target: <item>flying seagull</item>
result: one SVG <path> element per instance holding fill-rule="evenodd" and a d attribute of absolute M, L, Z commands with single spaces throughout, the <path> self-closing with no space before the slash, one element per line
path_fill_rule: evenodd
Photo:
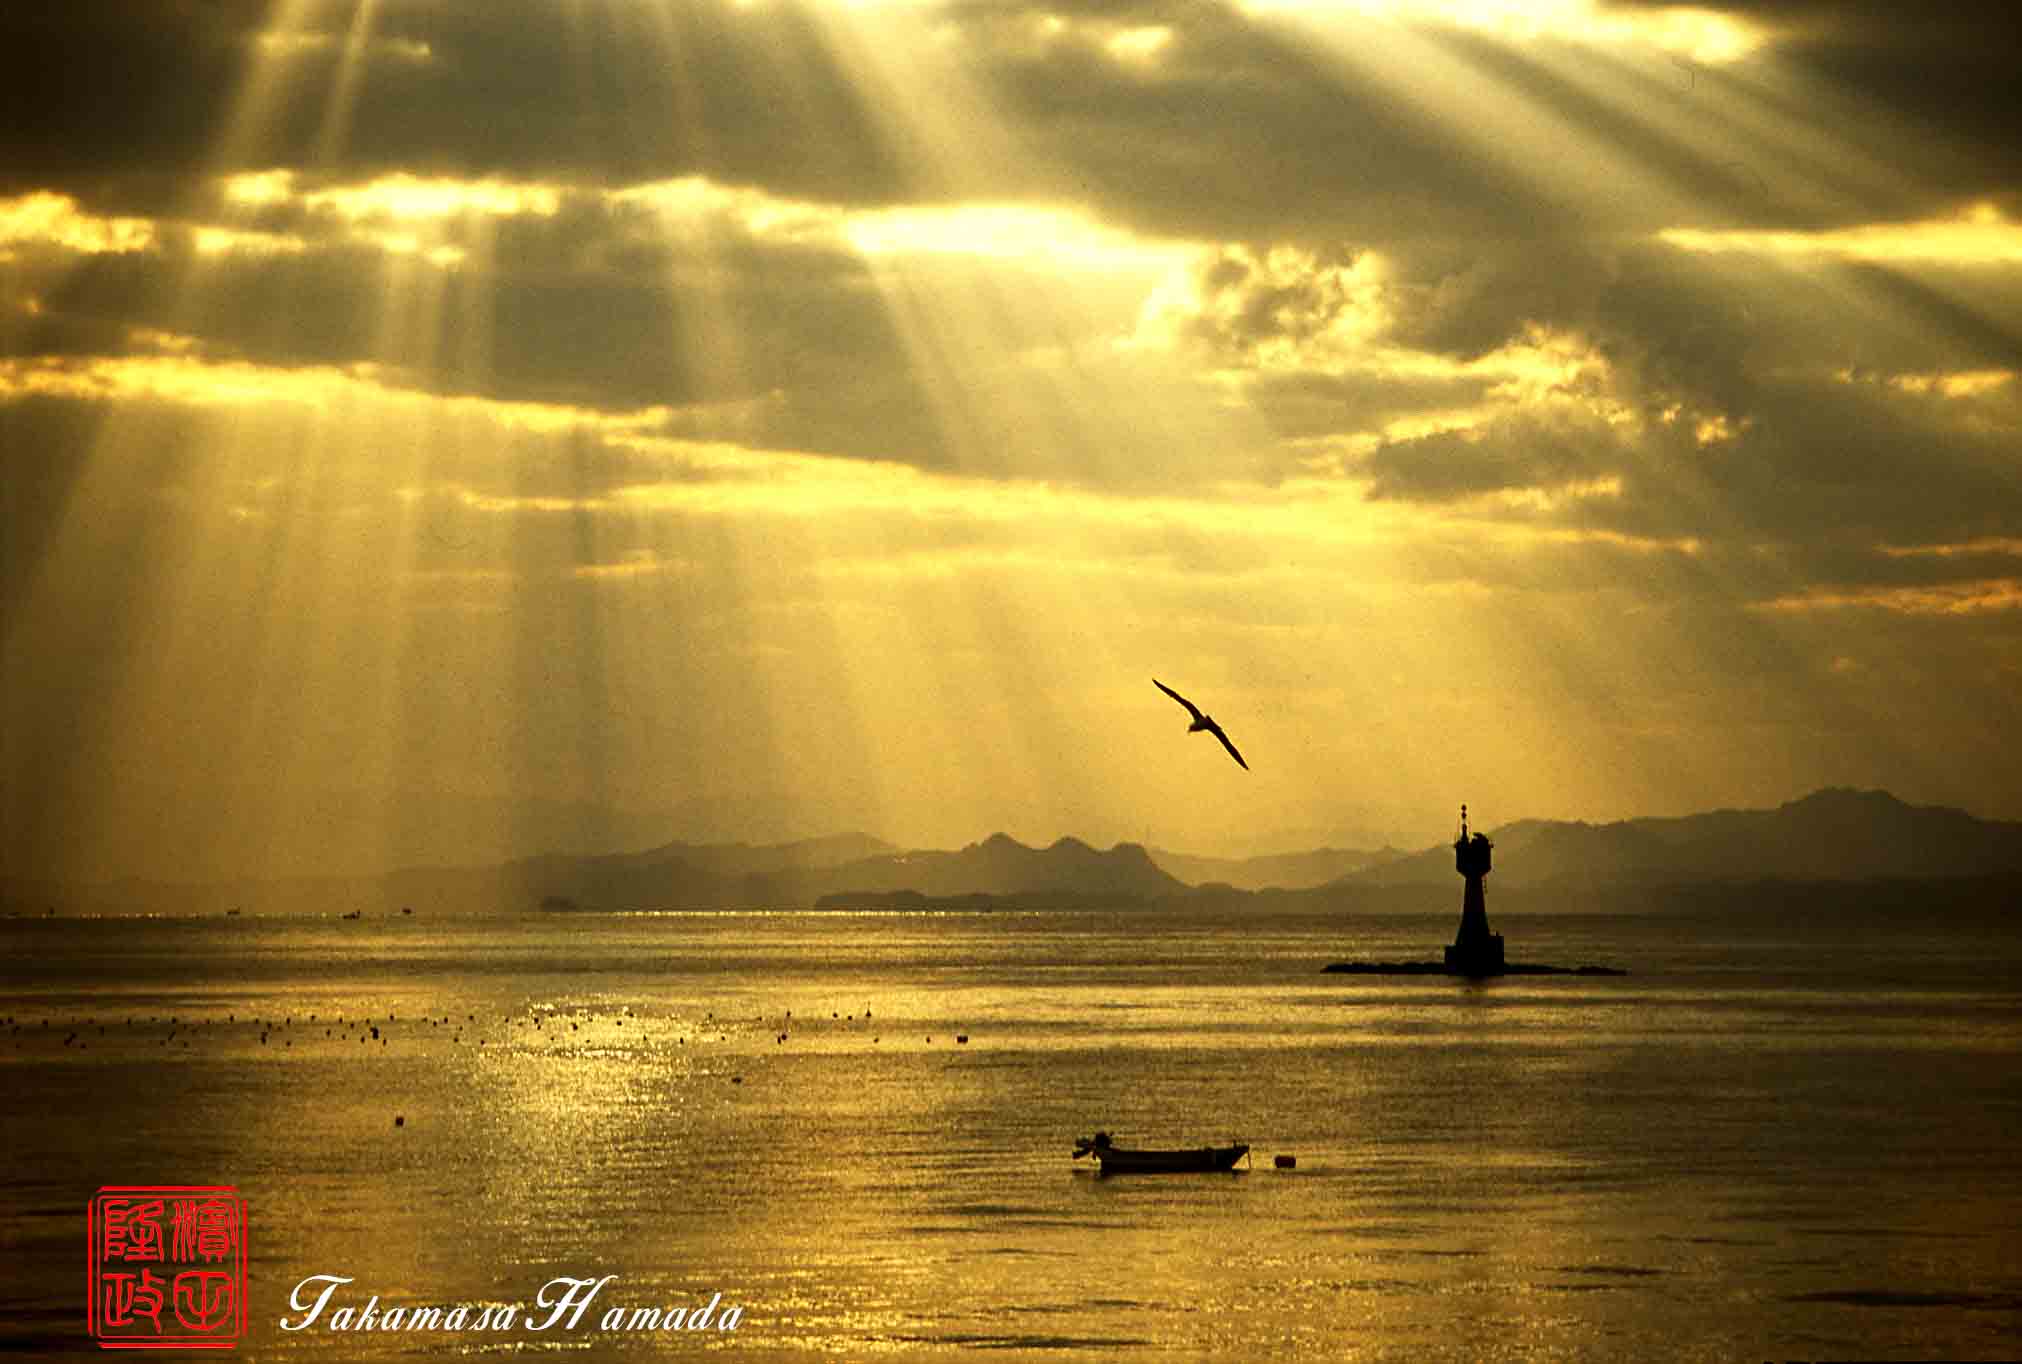
<path fill-rule="evenodd" d="M 1160 690 L 1183 706 L 1192 718 L 1188 733 L 1206 731 L 1214 735 L 1237 763 L 1247 771 L 1247 764 L 1219 725 L 1192 703 L 1154 677 L 1153 682 Z"/>

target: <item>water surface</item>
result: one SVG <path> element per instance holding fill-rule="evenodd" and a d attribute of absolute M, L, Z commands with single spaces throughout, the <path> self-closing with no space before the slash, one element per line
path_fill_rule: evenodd
<path fill-rule="evenodd" d="M 1816 925 L 1765 923 L 1739 904 L 1731 916 L 1496 918 L 1517 959 L 1626 965 L 1627 978 L 1434 979 L 1321 976 L 1328 960 L 1425 957 L 1452 931 L 1452 917 L 740 913 L 466 919 L 289 917 L 0 922 L 0 1073 L 6 1089 L 0 1231 L 12 1271 L 0 1349 L 83 1349 L 83 1209 L 101 1184 L 236 1184 L 251 1207 L 251 1328 L 241 1356 L 369 1358 L 573 1348 L 606 1358 L 711 1348 L 758 1360 L 987 1352 L 986 1358 L 1534 1358 L 2011 1357 L 2022 1353 L 2021 943 L 1993 919 L 1936 930 L 1874 918 L 1823 942 Z M 282 1332 L 293 1287 L 316 1273 L 353 1278 L 332 1304 L 526 1304 L 553 1277 L 616 1275 L 576 1331 L 498 1336 Z M 1073 1138 L 1101 1128 L 1134 1145 L 1248 1141 L 1256 1168 L 1232 1175 L 1100 1180 L 1070 1158 Z M 595 1329 L 603 1308 L 702 1304 L 715 1295 L 743 1310 L 734 1334 L 626 1335 Z"/>

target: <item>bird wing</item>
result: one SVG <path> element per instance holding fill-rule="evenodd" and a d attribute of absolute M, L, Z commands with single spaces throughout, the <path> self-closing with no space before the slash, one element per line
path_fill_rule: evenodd
<path fill-rule="evenodd" d="M 1227 750 L 1237 763 L 1247 771 L 1247 764 L 1218 724 L 1210 722 L 1207 727 Z"/>
<path fill-rule="evenodd" d="M 1196 721 L 1203 718 L 1201 711 L 1188 700 L 1161 682 L 1154 678 L 1154 684 L 1163 692 L 1183 706 Z"/>

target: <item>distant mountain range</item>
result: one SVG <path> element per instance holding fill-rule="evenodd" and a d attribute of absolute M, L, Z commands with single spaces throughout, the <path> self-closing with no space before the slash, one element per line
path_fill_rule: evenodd
<path fill-rule="evenodd" d="M 1125 843 L 1103 852 L 1072 838 L 1061 838 L 1045 849 L 1030 848 L 1001 833 L 955 852 L 922 851 L 876 856 L 832 869 L 826 877 L 829 895 L 863 892 L 913 891 L 930 897 L 981 894 L 1007 896 L 1053 891 L 1111 897 L 1154 898 L 1184 892 L 1186 885 L 1157 866 L 1141 845 Z"/>
<path fill-rule="evenodd" d="M 956 851 L 907 851 L 862 833 L 768 845 L 671 843 L 642 852 L 596 856 L 548 855 L 471 868 L 413 868 L 377 877 L 335 877 L 178 884 L 131 879 L 84 887 L 11 880 L 0 887 L 8 911 L 33 914 L 59 905 L 62 912 L 248 913 L 317 911 L 493 913 L 509 909 L 622 910 L 808 907 L 824 901 L 912 892 L 926 897 L 1063 895 L 1112 902 L 1144 902 L 1187 892 L 1186 886 L 1154 865 L 1141 846 L 1122 844 L 1104 853 L 1069 837 L 1039 850 L 1000 834 Z"/>
<path fill-rule="evenodd" d="M 1102 904 L 1188 901 L 1239 904 L 1264 896 L 1288 896 L 1311 908 L 1395 907 L 1400 893 L 1427 886 L 1454 893 L 1458 884 L 1450 843 L 1411 854 L 1333 849 L 1239 860 L 1203 858 L 1121 843 L 1104 852 L 1070 837 L 1037 849 L 1000 834 L 951 852 L 907 850 L 855 833 L 775 844 L 667 844 L 637 853 L 584 856 L 557 854 L 466 868 L 414 868 L 383 876 L 174 884 L 128 880 L 85 887 L 12 879 L 0 883 L 0 902 L 12 913 L 75 912 L 399 912 L 493 913 L 516 910 L 625 910 L 887 905 L 940 901 Z M 1489 831 L 1495 843 L 1493 885 L 1506 889 L 1654 887 L 1773 881 L 1806 883 L 2022 876 L 2022 823 L 1981 820 L 1956 809 L 1910 806 L 1883 792 L 1828 789 L 1772 810 L 1735 811 L 1601 824 L 1527 820 Z"/>
<path fill-rule="evenodd" d="M 1329 847 L 1309 851 L 1235 859 L 1191 855 L 1154 848 L 1146 849 L 1150 858 L 1162 871 L 1192 886 L 1223 885 L 1242 890 L 1299 889 L 1319 886 L 1364 869 L 1407 856 L 1403 850 L 1387 847 L 1373 852 Z"/>
<path fill-rule="evenodd" d="M 2003 876 L 2022 873 L 2022 823 L 1981 820 L 1955 808 L 1908 805 L 1886 792 L 1828 788 L 1772 810 L 1725 810 L 1675 818 L 1644 818 L 1604 824 L 1525 820 L 1489 832 L 1495 847 L 1490 885 L 1591 887 L 1668 885 L 1749 881 L 1843 881 Z M 1336 888 L 1454 884 L 1456 877 L 1450 843 L 1351 872 L 1331 883 Z"/>

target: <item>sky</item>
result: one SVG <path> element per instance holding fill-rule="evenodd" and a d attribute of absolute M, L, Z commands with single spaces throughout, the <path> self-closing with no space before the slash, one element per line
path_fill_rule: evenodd
<path fill-rule="evenodd" d="M 2002 8 L 1772 0 L 1688 8 L 1601 0 L 485 0 L 89 0 L 0 8 L 0 769 L 7 876 L 202 879 L 863 830 L 914 847 L 1067 836 L 1227 855 L 1447 836 L 1462 800 L 1486 823 L 1774 805 L 1831 784 L 2022 818 L 2022 145 L 2009 122 L 2018 39 Z M 1212 712 L 1250 762 L 1245 773 L 1151 684 L 1155 676 Z"/>

